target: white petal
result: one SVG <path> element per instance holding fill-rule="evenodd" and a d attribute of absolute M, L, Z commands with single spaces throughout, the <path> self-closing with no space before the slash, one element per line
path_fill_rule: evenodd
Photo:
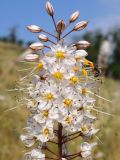
<path fill-rule="evenodd" d="M 78 58 L 85 57 L 89 54 L 84 50 L 79 50 L 75 52 L 75 57 Z"/>
<path fill-rule="evenodd" d="M 43 101 L 42 100 L 38 106 L 38 109 L 41 110 L 45 110 L 47 105 L 47 102 Z"/>
<path fill-rule="evenodd" d="M 34 142 L 35 144 L 35 139 L 34 141 L 33 136 L 27 135 L 21 135 L 20 138 L 22 140 L 26 147 L 29 147 L 33 146 Z"/>
<path fill-rule="evenodd" d="M 91 155 L 91 151 L 83 151 L 82 153 L 81 151 L 81 156 L 84 158 L 90 157 Z"/>
<path fill-rule="evenodd" d="M 44 154 L 38 149 L 33 149 L 31 152 L 31 156 L 33 159 L 44 160 L 45 158 L 45 154 Z"/>
<path fill-rule="evenodd" d="M 82 143 L 80 149 L 81 147 L 81 151 L 86 151 L 91 150 L 91 147 L 89 143 L 85 142 Z"/>
<path fill-rule="evenodd" d="M 48 137 L 41 134 L 42 135 L 36 136 L 38 140 L 39 140 L 44 143 L 50 140 L 49 139 Z"/>
<path fill-rule="evenodd" d="M 45 118 L 40 114 L 38 114 L 33 117 L 34 118 L 36 122 L 41 123 L 45 123 Z"/>

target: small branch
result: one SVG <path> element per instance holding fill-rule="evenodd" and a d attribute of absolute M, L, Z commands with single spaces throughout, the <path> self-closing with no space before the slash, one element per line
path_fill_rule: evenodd
<path fill-rule="evenodd" d="M 62 144 L 73 140 L 81 136 L 80 134 L 70 139 L 64 140 L 62 143 Z"/>
<path fill-rule="evenodd" d="M 58 143 L 53 141 L 48 141 L 48 142 L 58 145 Z"/>
<path fill-rule="evenodd" d="M 48 34 L 53 37 L 57 39 L 58 38 L 54 35 L 44 30 L 42 31 L 47 34 Z"/>
<path fill-rule="evenodd" d="M 50 47 L 45 45 L 44 47 L 51 49 L 50 48 Z"/>
<path fill-rule="evenodd" d="M 69 135 L 63 136 L 63 138 L 69 137 L 73 136 L 77 134 L 78 134 L 82 133 L 80 131 Z"/>
<path fill-rule="evenodd" d="M 56 31 L 57 33 L 57 28 L 56 23 L 53 15 L 52 18 Z"/>
<path fill-rule="evenodd" d="M 76 156 L 80 156 L 81 152 L 79 152 L 77 153 L 65 156 L 65 158 Z"/>
<path fill-rule="evenodd" d="M 51 43 L 56 45 L 56 43 L 49 39 L 48 41 L 51 42 Z"/>
<path fill-rule="evenodd" d="M 58 33 L 58 37 L 57 35 L 58 38 L 57 38 L 59 42 L 61 38 L 61 33 Z"/>
<path fill-rule="evenodd" d="M 58 159 L 50 157 L 44 157 L 47 159 L 58 160 Z"/>
<path fill-rule="evenodd" d="M 67 33 L 67 34 L 63 36 L 63 39 L 67 36 L 74 31 L 73 28 L 72 30 Z"/>
<path fill-rule="evenodd" d="M 80 156 L 81 155 L 77 155 L 69 159 L 70 160 L 74 159 Z"/>
<path fill-rule="evenodd" d="M 47 147 L 46 150 L 52 154 L 58 157 L 58 155 L 57 155 L 51 150 Z"/>

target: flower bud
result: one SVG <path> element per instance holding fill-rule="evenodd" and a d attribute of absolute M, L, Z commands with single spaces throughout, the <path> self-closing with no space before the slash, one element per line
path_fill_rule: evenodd
<path fill-rule="evenodd" d="M 31 44 L 30 47 L 31 49 L 36 51 L 40 50 L 44 48 L 44 45 L 42 43 L 38 42 Z"/>
<path fill-rule="evenodd" d="M 39 60 L 39 56 L 35 54 L 29 54 L 23 59 L 29 62 L 35 62 Z"/>
<path fill-rule="evenodd" d="M 46 3 L 46 10 L 49 15 L 52 16 L 54 15 L 54 10 L 52 5 L 48 0 Z"/>
<path fill-rule="evenodd" d="M 80 14 L 79 11 L 77 11 L 73 13 L 70 17 L 70 18 L 69 22 L 72 23 L 77 20 Z"/>
<path fill-rule="evenodd" d="M 48 41 L 48 37 L 46 35 L 42 34 L 41 34 L 37 37 L 41 40 L 39 41 L 46 42 Z"/>
<path fill-rule="evenodd" d="M 77 23 L 73 29 L 73 30 L 78 31 L 82 30 L 87 26 L 88 22 L 89 21 L 82 21 L 78 23 Z"/>
<path fill-rule="evenodd" d="M 64 20 L 59 20 L 61 21 L 58 21 L 57 26 L 57 30 L 60 34 L 65 28 L 65 24 Z"/>
<path fill-rule="evenodd" d="M 90 47 L 91 44 L 87 41 L 80 41 L 75 44 L 75 45 L 78 51 L 80 49 L 85 49 L 89 47 Z"/>
<path fill-rule="evenodd" d="M 38 33 L 43 31 L 39 26 L 33 25 L 29 25 L 31 26 L 27 26 L 27 29 L 32 32 L 34 33 Z"/>

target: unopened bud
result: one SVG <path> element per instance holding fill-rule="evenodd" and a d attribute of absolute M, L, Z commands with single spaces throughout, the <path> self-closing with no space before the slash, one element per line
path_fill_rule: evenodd
<path fill-rule="evenodd" d="M 87 41 L 80 41 L 75 44 L 75 45 L 78 51 L 80 49 L 85 49 L 91 46 L 91 44 Z"/>
<path fill-rule="evenodd" d="M 57 30 L 60 34 L 65 28 L 65 24 L 64 20 L 59 20 L 61 21 L 58 21 L 57 26 Z"/>
<path fill-rule="evenodd" d="M 78 23 L 75 25 L 75 26 L 73 30 L 78 31 L 82 30 L 88 25 L 88 21 L 82 21 Z"/>
<path fill-rule="evenodd" d="M 35 62 L 39 60 L 39 56 L 35 54 L 29 54 L 23 59 L 26 61 L 31 62 Z"/>
<path fill-rule="evenodd" d="M 46 35 L 42 34 L 41 34 L 37 37 L 41 40 L 39 41 L 46 42 L 48 41 L 48 37 Z"/>
<path fill-rule="evenodd" d="M 77 11 L 73 13 L 70 17 L 70 23 L 72 23 L 77 20 L 80 14 L 79 11 Z"/>
<path fill-rule="evenodd" d="M 39 26 L 33 25 L 29 25 L 31 26 L 27 26 L 27 29 L 32 32 L 34 33 L 38 33 L 43 31 Z"/>
<path fill-rule="evenodd" d="M 52 16 L 54 15 L 54 9 L 52 5 L 48 0 L 46 3 L 46 10 L 49 15 Z"/>
<path fill-rule="evenodd" d="M 40 50 L 44 48 L 44 45 L 42 43 L 38 42 L 31 44 L 30 47 L 31 49 L 36 51 Z"/>

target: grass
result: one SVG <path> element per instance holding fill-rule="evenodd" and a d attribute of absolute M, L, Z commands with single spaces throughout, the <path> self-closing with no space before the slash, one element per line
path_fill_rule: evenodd
<path fill-rule="evenodd" d="M 10 44 L 8 44 L 0 43 L 0 95 L 4 96 L 4 100 L 0 100 L 0 160 L 18 160 L 22 159 L 25 149 L 23 145 L 19 139 L 20 134 L 23 132 L 22 128 L 26 127 L 27 113 L 25 107 L 20 107 L 14 110 L 7 112 L 4 110 L 14 107 L 19 103 L 18 100 L 20 96 L 17 92 L 11 92 L 5 91 L 8 89 L 15 88 L 17 81 L 19 80 L 20 74 L 17 70 L 18 68 L 22 68 L 27 67 L 23 64 L 18 64 L 16 63 L 16 59 L 20 54 L 20 53 L 24 51 L 18 46 Z M 114 102 L 110 103 L 98 99 L 96 103 L 96 108 L 99 108 L 100 110 L 108 112 L 114 115 L 113 117 L 104 115 L 100 113 L 99 115 L 98 113 L 98 121 L 96 125 L 101 129 L 100 134 L 99 132 L 98 136 L 103 143 L 104 144 L 102 144 L 98 142 L 98 150 L 103 153 L 103 157 L 99 159 L 102 160 L 118 160 L 120 157 L 120 116 L 119 118 L 120 112 L 120 100 L 119 96 L 120 86 L 120 82 L 110 79 L 105 79 L 105 82 L 101 88 L 100 92 L 99 94 L 109 99 L 113 99 L 111 100 Z M 79 145 L 79 141 L 75 141 L 69 146 L 73 152 L 74 151 L 76 150 L 74 146 Z"/>

